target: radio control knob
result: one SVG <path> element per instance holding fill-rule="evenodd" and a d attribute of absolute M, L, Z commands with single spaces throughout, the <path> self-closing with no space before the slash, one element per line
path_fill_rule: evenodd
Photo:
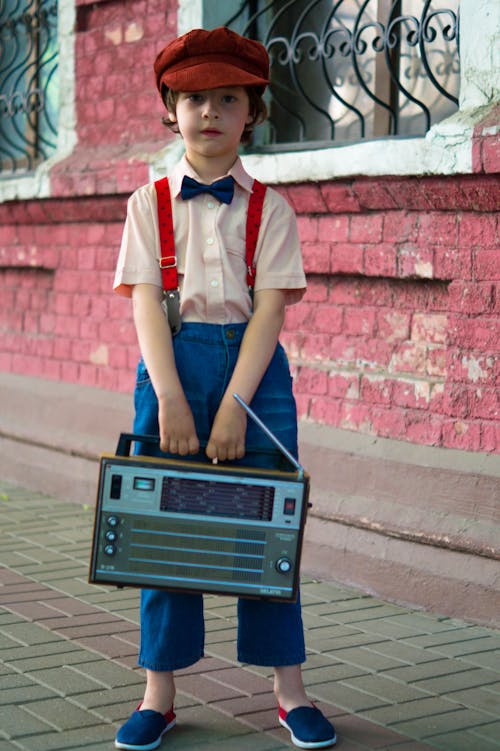
<path fill-rule="evenodd" d="M 106 521 L 107 521 L 108 526 L 113 527 L 117 527 L 120 521 L 118 516 L 114 515 L 109 515 L 111 516 L 108 516 Z"/>
<path fill-rule="evenodd" d="M 276 569 L 279 573 L 286 574 L 290 572 L 292 568 L 292 562 L 288 558 L 284 557 L 278 559 L 275 565 Z"/>
<path fill-rule="evenodd" d="M 116 541 L 118 537 L 118 536 L 117 532 L 113 529 L 111 529 L 106 532 L 105 537 L 106 540 L 111 543 Z"/>
<path fill-rule="evenodd" d="M 115 555 L 116 551 L 115 545 L 109 544 L 104 547 L 104 552 L 107 556 L 111 556 Z"/>

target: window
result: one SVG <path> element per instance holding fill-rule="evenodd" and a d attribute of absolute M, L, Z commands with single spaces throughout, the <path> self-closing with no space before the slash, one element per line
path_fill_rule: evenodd
<path fill-rule="evenodd" d="M 57 0 L 12 0 L 8 2 L 0 2 L 0 172 L 14 173 L 32 170 L 41 161 L 46 159 L 55 151 L 57 144 L 57 127 L 59 106 L 57 17 L 58 13 Z"/>
<path fill-rule="evenodd" d="M 435 124 L 458 110 L 459 71 L 458 38 L 458 0 L 256 0 L 246 0 L 225 24 L 241 33 L 260 40 L 265 44 L 271 58 L 270 115 L 268 126 L 258 146 L 286 144 L 287 150 L 293 145 L 323 146 L 385 136 L 422 136 Z"/>

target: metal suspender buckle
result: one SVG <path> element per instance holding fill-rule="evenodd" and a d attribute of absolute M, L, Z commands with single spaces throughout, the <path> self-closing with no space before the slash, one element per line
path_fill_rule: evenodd
<path fill-rule="evenodd" d="M 180 312 L 180 294 L 178 289 L 176 290 L 163 290 L 163 299 L 161 304 L 169 324 L 173 337 L 181 330 L 182 322 Z"/>
<path fill-rule="evenodd" d="M 177 266 L 177 260 L 175 254 L 170 256 L 164 256 L 159 259 L 159 265 L 161 269 L 165 269 L 174 268 Z"/>

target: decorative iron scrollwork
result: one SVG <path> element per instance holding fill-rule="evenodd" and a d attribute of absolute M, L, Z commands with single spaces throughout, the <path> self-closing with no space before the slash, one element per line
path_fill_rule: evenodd
<path fill-rule="evenodd" d="M 278 0 L 269 2 L 247 0 L 227 23 L 241 33 L 260 39 L 265 45 L 271 58 L 270 121 L 266 138 L 267 143 L 314 142 L 347 141 L 391 135 L 422 135 L 436 122 L 453 113 L 458 108 L 459 64 L 459 15 L 458 0 L 443 0 L 449 7 L 436 7 L 442 0 Z"/>
<path fill-rule="evenodd" d="M 58 85 L 57 0 L 0 0 L 0 171 L 16 172 L 20 170 L 31 170 L 40 161 L 47 158 L 57 146 Z"/>

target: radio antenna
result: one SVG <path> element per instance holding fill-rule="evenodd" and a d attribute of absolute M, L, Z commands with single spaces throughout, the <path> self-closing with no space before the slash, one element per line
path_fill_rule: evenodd
<path fill-rule="evenodd" d="M 242 406 L 250 417 L 258 426 L 271 440 L 279 450 L 297 470 L 299 474 L 299 478 L 302 478 L 304 473 L 304 468 L 263 422 L 238 394 L 233 393 L 233 396 L 238 403 Z"/>

